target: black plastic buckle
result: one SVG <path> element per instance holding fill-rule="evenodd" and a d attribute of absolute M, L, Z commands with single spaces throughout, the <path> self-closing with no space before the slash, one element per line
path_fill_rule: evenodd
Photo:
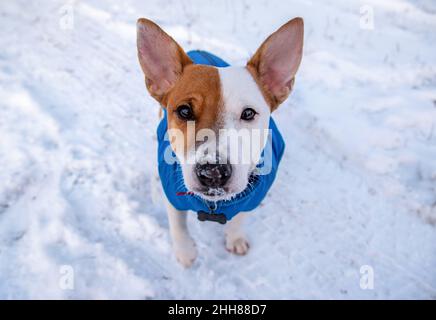
<path fill-rule="evenodd" d="M 197 212 L 198 217 L 197 215 L 199 221 L 210 221 L 217 222 L 221 224 L 226 224 L 227 220 L 226 216 L 223 214 L 219 214 L 209 213 L 202 211 L 198 211 L 200 212 Z"/>

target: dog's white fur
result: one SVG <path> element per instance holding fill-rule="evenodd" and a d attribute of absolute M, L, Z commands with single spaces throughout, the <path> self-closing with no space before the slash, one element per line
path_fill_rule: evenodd
<path fill-rule="evenodd" d="M 178 159 L 185 159 L 181 163 L 185 186 L 204 198 L 211 201 L 228 200 L 244 190 L 247 186 L 249 175 L 259 162 L 261 154 L 267 140 L 269 121 L 271 111 L 253 78 L 245 67 L 229 67 L 218 69 L 219 73 L 223 100 L 223 108 L 217 121 L 220 125 L 220 130 L 225 134 L 216 138 L 225 140 L 226 134 L 235 136 L 239 133 L 249 133 L 249 139 L 241 139 L 238 149 L 230 146 L 211 153 L 210 151 L 215 149 L 215 141 L 210 139 L 198 146 L 193 145 L 187 154 L 187 160 L 182 152 L 177 153 Z M 214 160 L 217 154 L 219 158 L 226 157 L 233 165 L 233 173 L 227 184 L 228 192 L 210 196 L 195 192 L 201 189 L 201 185 L 196 176 L 194 163 L 203 163 Z M 258 113 L 253 121 L 248 122 L 240 119 L 242 111 L 247 107 L 251 107 Z M 249 162 L 242 162 L 239 157 L 242 152 L 248 154 Z M 202 151 L 209 150 L 208 154 Z M 259 141 L 251 141 L 255 138 Z"/>

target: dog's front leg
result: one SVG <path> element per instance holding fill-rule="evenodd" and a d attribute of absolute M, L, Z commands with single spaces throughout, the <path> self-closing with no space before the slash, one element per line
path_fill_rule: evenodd
<path fill-rule="evenodd" d="M 249 244 L 247 240 L 246 236 L 242 228 L 242 224 L 245 218 L 246 214 L 242 212 L 238 214 L 229 222 L 227 224 L 225 228 L 226 246 L 227 250 L 235 254 L 240 255 L 244 255 L 248 252 L 249 248 Z"/>
<path fill-rule="evenodd" d="M 171 205 L 166 198 L 166 205 L 169 222 L 170 233 L 172 241 L 173 247 L 177 260 L 185 267 L 190 267 L 193 263 L 197 256 L 197 252 L 196 248 L 195 243 L 189 234 L 186 221 L 187 215 L 186 211 L 180 211 L 175 208 Z"/>

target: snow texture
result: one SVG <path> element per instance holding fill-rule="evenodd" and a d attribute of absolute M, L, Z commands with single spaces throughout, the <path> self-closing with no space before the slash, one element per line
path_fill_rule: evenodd
<path fill-rule="evenodd" d="M 432 0 L 301 1 L 155 1 L 31 1 L 1 1 L 0 12 L 0 298 L 104 299 L 109 298 L 158 299 L 168 298 L 312 299 L 436 299 L 436 16 L 436 5 Z M 199 249 L 199 257 L 191 269 L 182 269 L 172 254 L 165 208 L 151 184 L 155 170 L 155 135 L 158 105 L 147 95 L 136 55 L 136 19 L 144 16 L 157 22 L 186 49 L 207 49 L 233 64 L 243 65 L 267 35 L 296 15 L 305 18 L 305 52 L 293 95 L 274 113 L 287 145 L 276 182 L 262 205 L 247 219 L 246 228 L 252 246 L 246 257 L 233 256 L 225 250 L 222 225 L 197 222 L 194 213 L 189 218 L 190 229 Z M 374 289 L 362 287 L 368 266 L 374 275 Z M 373 25 L 365 19 L 373 9 Z"/>

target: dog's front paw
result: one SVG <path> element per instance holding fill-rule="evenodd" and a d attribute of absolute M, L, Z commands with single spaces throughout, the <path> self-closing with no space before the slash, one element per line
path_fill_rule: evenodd
<path fill-rule="evenodd" d="M 244 236 L 235 238 L 227 236 L 226 239 L 226 249 L 230 252 L 239 255 L 246 255 L 249 249 L 249 243 Z"/>
<path fill-rule="evenodd" d="M 195 243 L 190 237 L 188 237 L 174 243 L 174 249 L 175 255 L 179 263 L 186 268 L 190 267 L 194 262 L 197 257 L 197 251 Z"/>

